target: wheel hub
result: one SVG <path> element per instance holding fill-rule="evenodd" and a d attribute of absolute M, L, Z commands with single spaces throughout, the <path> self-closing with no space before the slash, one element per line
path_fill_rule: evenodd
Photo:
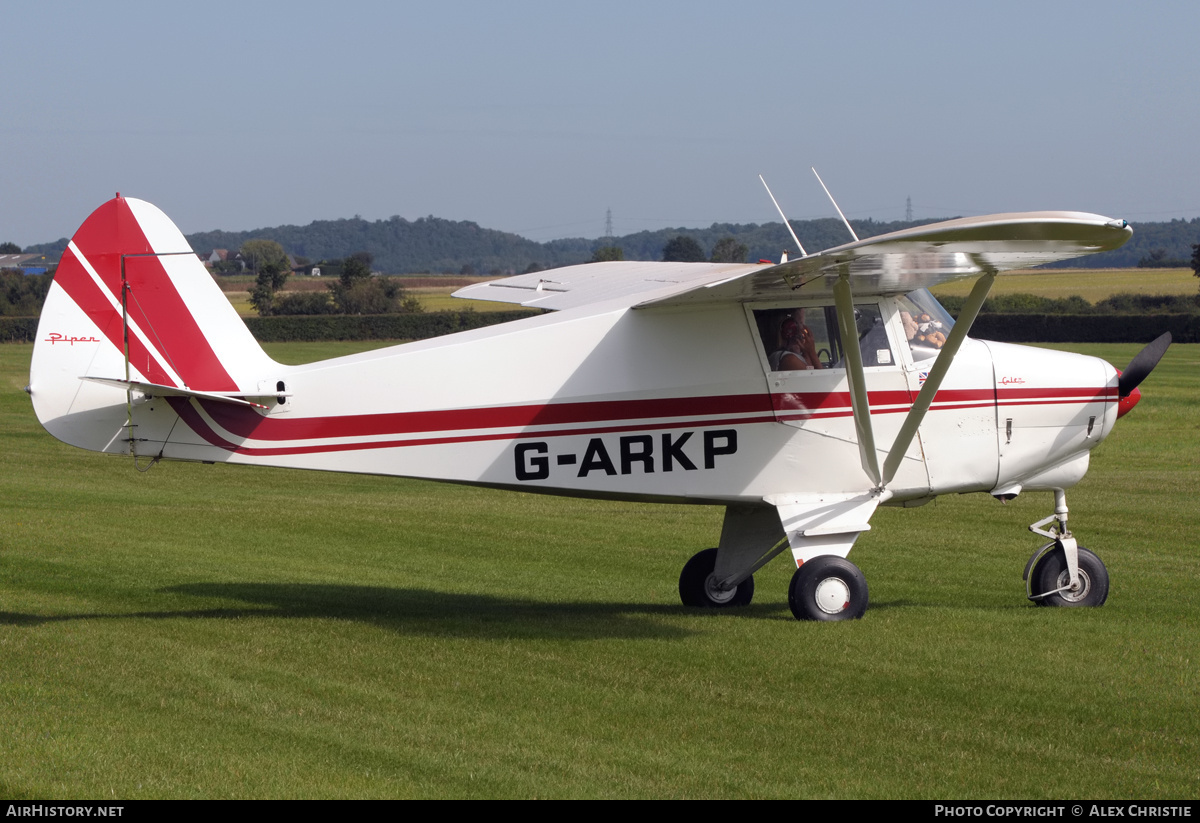
<path fill-rule="evenodd" d="M 826 614 L 835 615 L 845 610 L 850 604 L 850 591 L 846 582 L 837 577 L 830 577 L 818 582 L 815 591 L 815 601 L 818 608 Z"/>
<path fill-rule="evenodd" d="M 1058 594 L 1064 600 L 1068 602 L 1078 602 L 1084 600 L 1091 591 L 1091 579 L 1083 568 L 1078 568 L 1077 573 L 1077 585 L 1072 588 L 1063 588 L 1069 586 L 1070 580 L 1069 571 L 1065 570 L 1060 573 L 1057 582 L 1058 588 L 1062 589 Z"/>
<path fill-rule="evenodd" d="M 708 598 L 714 603 L 718 605 L 723 605 L 728 603 L 733 600 L 737 592 L 737 587 L 733 587 L 728 589 L 722 589 L 718 587 L 718 580 L 714 573 L 708 575 L 705 581 L 705 592 Z"/>

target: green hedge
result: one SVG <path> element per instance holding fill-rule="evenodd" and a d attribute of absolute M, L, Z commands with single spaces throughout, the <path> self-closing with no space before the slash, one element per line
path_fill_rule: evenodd
<path fill-rule="evenodd" d="M 991 296 L 984 303 L 980 314 L 1071 315 L 1103 315 L 1126 314 L 1158 315 L 1169 314 L 1195 314 L 1200 308 L 1200 294 L 1186 295 L 1146 295 L 1127 293 L 1116 294 L 1092 304 L 1080 296 L 1073 296 L 1065 298 L 1052 298 L 1022 293 Z M 966 296 L 944 296 L 938 300 L 951 315 L 957 317 L 966 301 Z"/>
<path fill-rule="evenodd" d="M 1001 314 L 980 314 L 971 332 L 973 337 L 1004 342 L 1147 342 L 1170 330 L 1176 343 L 1200 343 L 1200 314 L 1112 314 L 1062 315 L 1005 313 Z M 349 316 L 288 316 L 247 318 L 247 324 L 256 338 L 263 342 L 386 339 L 404 340 L 423 339 L 536 315 L 537 311 L 479 312 L 467 311 L 401 315 Z M 37 318 L 0 317 L 0 342 L 33 342 L 36 333 Z"/>
<path fill-rule="evenodd" d="M 366 340 L 381 339 L 410 340 L 425 339 L 537 315 L 542 313 L 538 310 L 485 312 L 465 311 L 449 311 L 413 314 L 368 315 L 275 316 L 246 318 L 246 323 L 253 335 L 261 342 Z"/>
<path fill-rule="evenodd" d="M 0 316 L 0 342 L 32 342 L 35 338 L 38 321 L 38 317 L 16 317 Z"/>
<path fill-rule="evenodd" d="M 277 316 L 244 318 L 254 337 L 263 342 L 354 340 L 409 340 L 424 339 L 538 315 L 540 310 L 487 312 L 464 311 L 393 315 L 377 315 Z M 33 342 L 39 318 L 29 317 L 0 317 L 0 342 Z"/>
<path fill-rule="evenodd" d="M 969 335 L 979 339 L 1018 343 L 1046 342 L 1065 343 L 1097 343 L 1104 342 L 1147 343 L 1169 330 L 1175 343 L 1200 343 L 1200 314 L 1116 314 L 1058 315 L 1036 314 L 986 314 L 980 313 Z"/>

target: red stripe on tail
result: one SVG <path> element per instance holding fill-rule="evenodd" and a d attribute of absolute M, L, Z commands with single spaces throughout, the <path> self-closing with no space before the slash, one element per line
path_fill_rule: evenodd
<path fill-rule="evenodd" d="M 222 365 L 165 269 L 162 257 L 135 257 L 155 252 L 127 202 L 119 197 L 97 208 L 76 233 L 72 240 L 119 304 L 121 300 L 121 258 L 125 258 L 125 277 L 131 291 L 127 304 L 130 321 L 140 328 L 154 351 L 149 352 L 131 336 L 131 361 L 151 381 L 172 384 L 161 364 L 169 363 L 189 388 L 205 391 L 235 391 L 239 388 Z M 61 280 L 62 268 L 56 278 L 78 304 L 91 314 L 94 309 L 100 318 L 105 315 L 87 289 L 95 283 L 77 262 L 78 269 L 72 268 Z M 112 305 L 104 299 L 108 322 L 96 323 L 112 341 L 111 324 Z M 123 349 L 120 339 L 120 315 L 117 311 L 117 347 Z M 151 368 L 155 373 L 145 373 L 144 368 Z M 89 301 L 90 310 L 80 299 Z"/>

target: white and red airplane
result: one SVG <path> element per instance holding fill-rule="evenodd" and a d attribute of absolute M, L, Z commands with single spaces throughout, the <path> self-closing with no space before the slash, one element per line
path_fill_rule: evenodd
<path fill-rule="evenodd" d="M 1026 566 L 1027 595 L 1039 605 L 1102 605 L 1108 593 L 1108 572 L 1068 531 L 1065 491 L 1084 477 L 1091 451 L 1140 396 L 1136 389 L 1170 344 L 1168 335 L 1147 346 L 1122 373 L 1095 357 L 969 339 L 966 335 L 997 272 L 1117 248 L 1132 234 L 1124 221 L 1076 212 L 1043 212 L 958 219 L 858 241 L 780 264 L 606 262 L 522 275 L 463 288 L 456 295 L 552 310 L 541 316 L 306 365 L 280 365 L 265 354 L 174 224 L 155 205 L 118 195 L 87 218 L 64 253 L 40 320 L 28 386 L 38 418 L 52 435 L 77 447 L 147 460 L 167 459 L 394 475 L 561 495 L 725 506 L 719 547 L 698 552 L 684 567 L 678 584 L 684 605 L 720 608 L 750 603 L 755 571 L 787 549 L 796 565 L 788 600 L 797 619 L 837 620 L 861 617 L 869 601 L 865 578 L 845 557 L 879 505 L 917 507 L 945 493 L 986 492 L 1003 500 L 1032 489 L 1055 492 L 1055 513 L 1030 527 L 1047 538 Z M 956 323 L 924 288 L 961 277 L 978 281 Z"/>

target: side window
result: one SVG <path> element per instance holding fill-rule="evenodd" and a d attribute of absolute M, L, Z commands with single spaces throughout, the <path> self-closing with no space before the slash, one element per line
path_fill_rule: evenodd
<path fill-rule="evenodd" d="M 763 309 L 753 311 L 770 372 L 778 372 L 844 368 L 844 352 L 839 333 L 836 311 L 833 305 Z M 895 362 L 877 304 L 860 304 L 855 306 L 855 319 L 864 366 L 888 366 Z"/>
<path fill-rule="evenodd" d="M 859 338 L 859 344 L 864 367 L 889 366 L 895 363 L 879 308 L 877 304 L 855 305 L 855 320 Z"/>
<path fill-rule="evenodd" d="M 769 370 L 775 372 L 826 369 L 831 368 L 840 356 L 837 338 L 836 318 L 832 317 L 832 326 L 827 320 L 825 307 L 796 307 L 755 310 L 754 314 Z"/>

